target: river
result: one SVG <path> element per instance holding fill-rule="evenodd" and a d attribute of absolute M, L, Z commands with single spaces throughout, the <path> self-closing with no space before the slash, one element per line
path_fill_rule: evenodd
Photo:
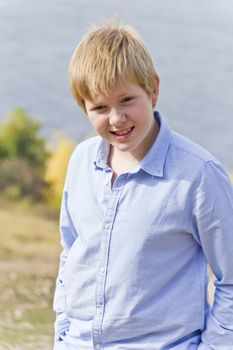
<path fill-rule="evenodd" d="M 161 79 L 161 90 L 158 108 L 174 129 L 204 146 L 217 157 L 229 169 L 233 169 L 233 20 L 233 0 L 146 0 L 142 1 L 122 0 L 115 1 L 99 0 L 94 1 L 80 0 L 41 0 L 37 2 L 29 0 L 0 0 L 0 120 L 16 106 L 24 107 L 29 114 L 41 122 L 43 126 L 42 133 L 49 137 L 57 130 L 61 130 L 76 141 L 83 139 L 90 130 L 90 124 L 71 97 L 67 77 L 67 67 L 72 53 L 81 36 L 92 23 L 100 23 L 102 19 L 117 16 L 124 22 L 135 26 L 149 47 Z"/>

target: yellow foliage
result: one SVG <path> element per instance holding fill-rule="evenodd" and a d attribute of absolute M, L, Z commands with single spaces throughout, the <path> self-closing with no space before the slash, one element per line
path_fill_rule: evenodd
<path fill-rule="evenodd" d="M 45 179 L 50 185 L 50 187 L 47 191 L 46 197 L 49 204 L 55 207 L 59 207 L 61 202 L 62 194 L 66 173 L 69 159 L 73 150 L 75 146 L 71 140 L 60 133 L 55 136 L 55 141 L 56 145 L 47 163 Z"/>

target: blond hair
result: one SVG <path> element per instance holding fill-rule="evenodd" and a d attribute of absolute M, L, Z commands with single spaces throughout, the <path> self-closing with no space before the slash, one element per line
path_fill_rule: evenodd
<path fill-rule="evenodd" d="M 158 79 L 151 57 L 144 43 L 135 30 L 129 26 L 111 22 L 90 30 L 82 39 L 73 53 L 68 70 L 71 90 L 75 99 L 86 113 L 85 100 L 93 101 L 96 95 L 100 93 L 107 96 L 110 90 L 118 83 L 127 83 L 125 82 L 135 83 L 142 87 L 149 95 L 154 87 L 156 78 Z"/>

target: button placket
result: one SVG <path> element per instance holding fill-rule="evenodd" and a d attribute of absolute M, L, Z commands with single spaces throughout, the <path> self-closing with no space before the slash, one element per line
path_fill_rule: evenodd
<path fill-rule="evenodd" d="M 95 349 L 102 349 L 102 324 L 104 315 L 105 299 L 105 286 L 107 270 L 110 239 L 112 231 L 112 227 L 114 222 L 115 213 L 120 196 L 120 194 L 124 186 L 123 182 L 116 181 L 114 188 L 107 187 L 104 182 L 105 188 L 104 194 L 106 202 L 106 212 L 103 225 L 103 230 L 100 236 L 100 256 L 99 265 L 96 282 L 96 315 L 93 321 L 93 344 Z"/>

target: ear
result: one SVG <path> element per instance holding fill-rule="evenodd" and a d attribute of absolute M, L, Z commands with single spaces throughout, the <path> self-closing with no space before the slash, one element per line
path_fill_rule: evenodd
<path fill-rule="evenodd" d="M 154 83 L 154 85 L 152 93 L 152 106 L 154 107 L 156 106 L 159 94 L 159 92 L 160 80 L 158 76 L 156 76 Z"/>

